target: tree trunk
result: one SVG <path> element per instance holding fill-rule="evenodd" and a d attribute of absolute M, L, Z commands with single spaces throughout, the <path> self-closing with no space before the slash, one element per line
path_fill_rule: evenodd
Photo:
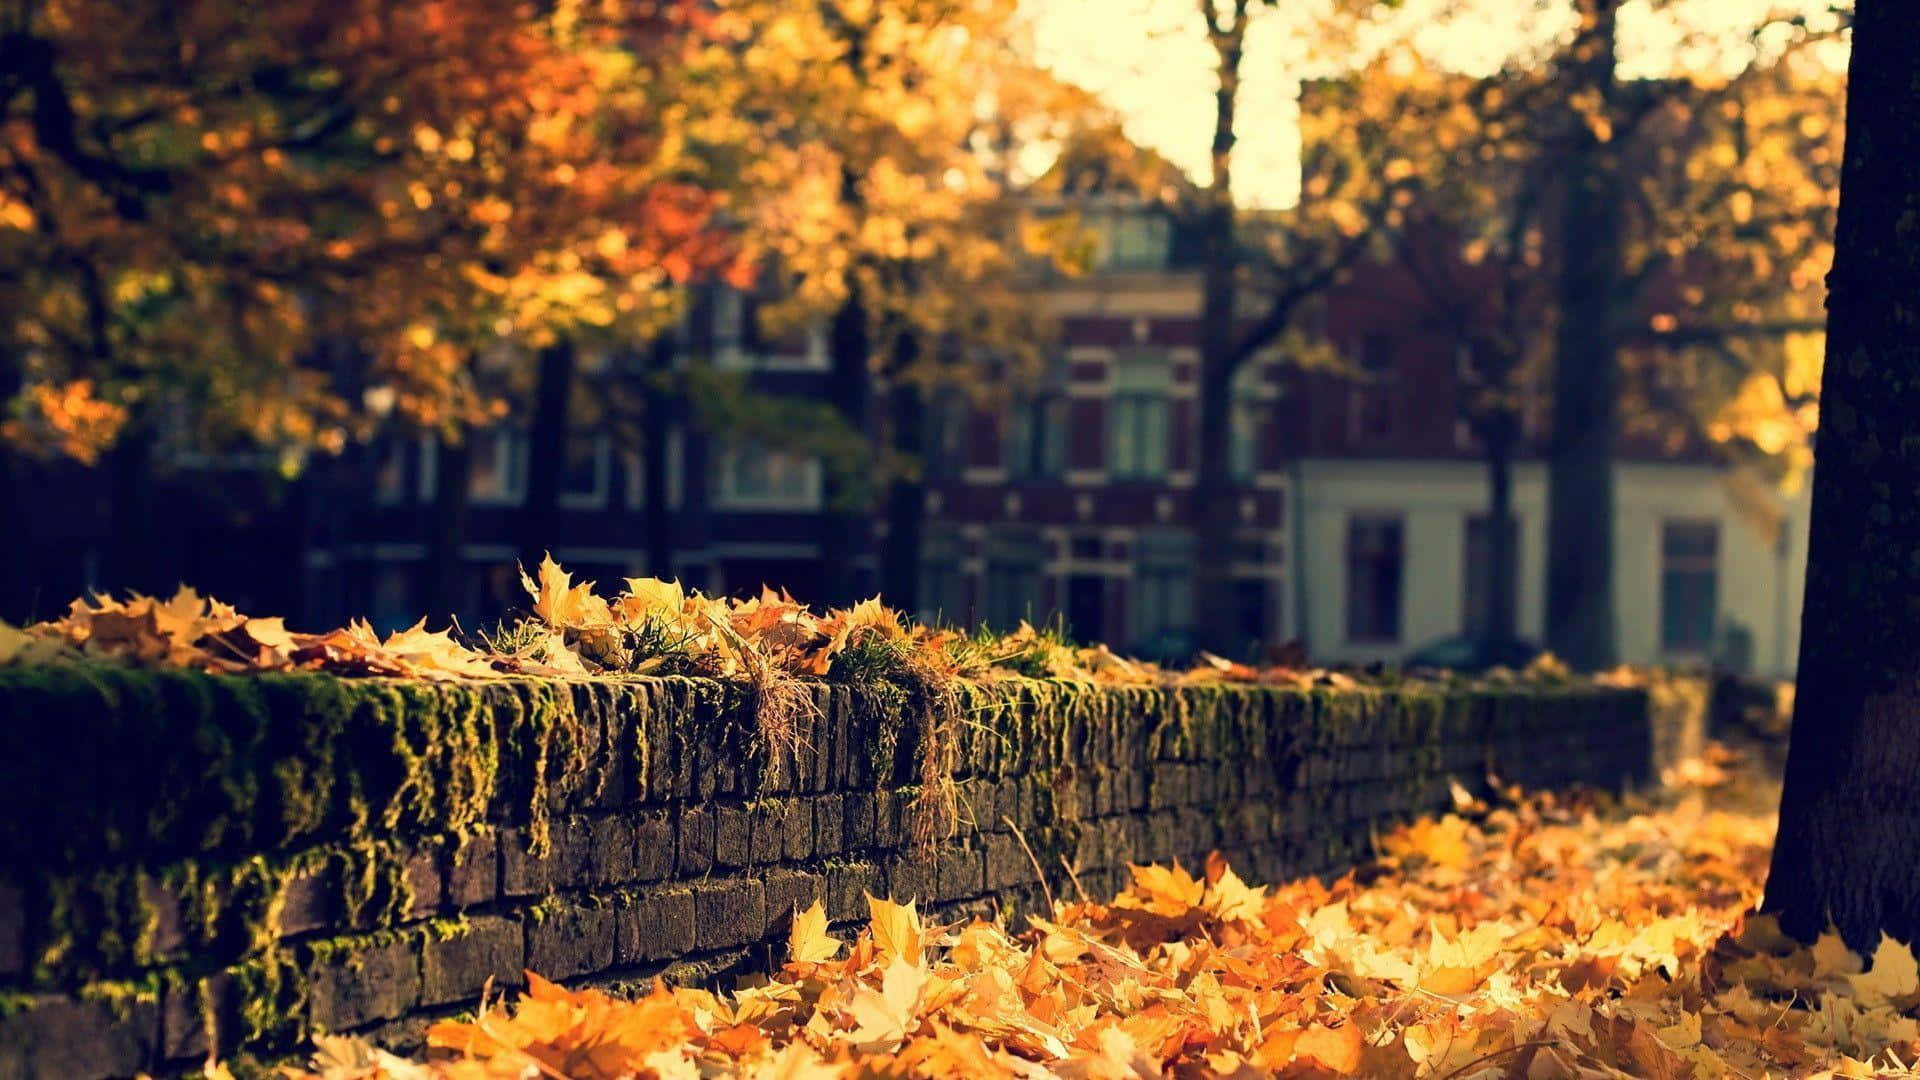
<path fill-rule="evenodd" d="M 1622 285 L 1623 203 L 1617 151 L 1593 131 L 1584 116 L 1569 104 L 1573 146 L 1569 157 L 1559 227 L 1558 324 L 1555 343 L 1553 432 L 1549 464 L 1547 589 L 1547 645 L 1571 666 L 1585 671 L 1610 666 L 1615 660 L 1615 614 L 1613 594 L 1613 498 L 1612 465 L 1617 406 L 1618 358 L 1614 312 Z M 1572 46 L 1569 95 L 1591 91 L 1603 103 L 1613 102 L 1615 52 L 1614 17 L 1617 0 L 1582 0 L 1583 28 Z"/>
<path fill-rule="evenodd" d="M 824 483 L 821 537 L 822 597 L 812 599 L 823 606 L 847 606 L 859 600 L 856 561 L 870 556 L 870 520 L 856 492 L 851 489 L 853 478 L 840 476 L 829 470 Z M 834 315 L 830 331 L 831 365 L 829 396 L 832 404 L 851 431 L 866 433 L 871 385 L 871 340 L 868 310 L 856 290 Z"/>
<path fill-rule="evenodd" d="M 889 441 L 896 460 L 894 473 L 889 480 L 886 503 L 887 534 L 881 553 L 880 577 L 881 595 L 891 606 L 913 615 L 919 608 L 918 588 L 925 519 L 926 402 L 920 385 L 896 376 L 889 393 Z M 910 333 L 901 339 L 899 366 L 911 364 L 917 341 Z"/>
<path fill-rule="evenodd" d="M 563 341 L 540 351 L 532 427 L 529 434 L 528 469 L 525 486 L 525 499 L 520 516 L 520 563 L 530 574 L 560 540 L 558 499 L 568 435 L 568 410 L 577 359 L 572 343 Z"/>
<path fill-rule="evenodd" d="M 428 565 L 423 578 L 428 590 L 423 605 L 423 613 L 436 623 L 458 618 L 468 594 L 468 568 L 463 555 L 470 514 L 471 432 L 463 430 L 457 442 L 442 437 L 436 442 L 435 489 L 428 531 Z"/>
<path fill-rule="evenodd" d="M 648 574 L 659 579 L 673 578 L 674 541 L 669 472 L 670 396 L 664 382 L 669 377 L 674 361 L 675 345 L 671 332 L 662 332 L 650 346 L 646 356 L 642 435 L 641 485 L 643 514 L 643 528 Z"/>
<path fill-rule="evenodd" d="M 1763 909 L 1777 913 L 1786 932 L 1809 941 L 1832 921 L 1851 949 L 1871 953 L 1883 932 L 1910 943 L 1920 931 L 1920 622 L 1913 605 L 1920 590 L 1920 428 L 1920 308 L 1920 248 L 1909 235 L 1920 210 L 1920 55 L 1911 44 L 1920 33 L 1920 8 L 1887 0 L 1861 0 L 1855 16 L 1834 266 L 1829 278 L 1827 360 L 1823 377 L 1797 692 L 1779 827 Z"/>
<path fill-rule="evenodd" d="M 1518 532 L 1512 498 L 1515 431 L 1519 425 L 1510 412 L 1504 412 L 1483 431 L 1488 484 L 1488 588 L 1485 637 L 1501 651 L 1517 639 Z"/>
<path fill-rule="evenodd" d="M 1231 152 L 1236 141 L 1235 124 L 1245 13 L 1241 4 L 1229 32 L 1215 38 L 1219 59 L 1215 127 L 1212 143 L 1212 174 L 1202 226 L 1203 263 L 1197 458 L 1193 492 L 1196 533 L 1193 600 L 1195 642 L 1201 647 L 1224 655 L 1238 652 L 1245 643 L 1237 641 L 1232 564 L 1236 488 L 1230 462 L 1231 388 L 1237 364 L 1237 276 L 1236 211 L 1231 192 Z"/>

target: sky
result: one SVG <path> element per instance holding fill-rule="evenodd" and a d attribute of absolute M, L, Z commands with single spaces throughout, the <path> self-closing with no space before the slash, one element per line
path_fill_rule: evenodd
<path fill-rule="evenodd" d="M 1124 118 L 1130 137 L 1158 151 L 1202 181 L 1206 177 L 1212 120 L 1213 56 L 1193 0 L 1022 0 L 1039 59 L 1064 77 L 1104 97 Z M 1243 204 L 1264 207 L 1291 206 L 1298 193 L 1298 143 L 1294 100 L 1299 77 L 1328 73 L 1327 62 L 1286 32 L 1285 13 L 1300 0 L 1289 0 L 1276 11 L 1266 11 L 1254 24 L 1243 69 L 1239 140 L 1235 160 L 1235 194 Z M 1527 0 L 1407 0 L 1400 17 L 1420 28 L 1415 42 L 1422 53 L 1453 69 L 1490 74 L 1510 55 L 1571 31 L 1564 4 L 1540 15 Z M 1622 10 L 1620 31 L 1623 75 L 1655 74 L 1683 63 L 1710 59 L 1738 65 L 1749 55 L 1737 39 L 1781 0 L 1677 0 L 1656 16 L 1646 0 L 1630 0 Z M 1792 0 L 1797 5 L 1825 8 L 1823 2 Z"/>

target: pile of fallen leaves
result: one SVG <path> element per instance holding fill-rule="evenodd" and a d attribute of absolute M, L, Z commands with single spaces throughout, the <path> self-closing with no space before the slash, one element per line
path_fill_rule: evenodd
<path fill-rule="evenodd" d="M 66 616 L 19 629 L 0 624 L 0 664 L 41 662 L 75 655 L 138 664 L 175 666 L 230 674 L 301 669 L 343 674 L 466 679 L 508 675 L 679 674 L 743 680 L 888 678 L 909 670 L 920 682 L 1015 675 L 1137 685 L 1219 681 L 1345 686 L 1355 681 L 1345 674 L 1307 669 L 1303 658 L 1282 656 L 1258 668 L 1202 653 L 1195 668 L 1181 673 L 1118 656 L 1103 645 L 1084 646 L 1024 622 L 1011 633 L 971 632 L 915 624 L 876 599 L 821 614 L 770 588 L 748 599 L 706 596 L 671 581 L 629 578 L 618 595 L 607 599 L 589 582 L 578 583 L 549 556 L 534 575 L 521 574 L 529 599 L 526 615 L 489 633 L 428 632 L 425 622 L 382 636 L 363 620 L 325 633 L 291 632 L 281 619 L 249 616 L 183 586 L 172 598 L 99 596 L 74 601 Z"/>
<path fill-rule="evenodd" d="M 1658 803 L 1508 794 L 1497 806 L 1462 799 L 1459 812 L 1385 834 L 1377 860 L 1328 887 L 1310 879 L 1268 889 L 1247 885 L 1216 857 L 1197 878 L 1178 868 L 1135 868 L 1131 887 L 1108 903 L 1066 902 L 1017 937 L 990 923 L 928 926 L 912 906 L 871 899 L 871 922 L 850 945 L 832 937 L 818 905 L 794 916 L 786 966 L 724 994 L 661 986 L 633 1001 L 535 979 L 517 1002 L 489 1001 L 474 1018 L 433 1026 L 427 1062 L 407 1061 L 350 1038 L 323 1038 L 307 1076 L 335 1080 L 514 1077 L 889 1076 L 907 1077 L 1410 1076 L 1443 1078 L 1864 1076 L 1906 1071 L 1919 1039 L 1920 971 L 1904 947 L 1885 943 L 1869 971 L 1832 936 L 1807 949 L 1783 939 L 1769 919 L 1744 914 L 1755 904 L 1772 832 L 1771 789 L 1723 771 L 1710 794 L 1664 795 Z"/>

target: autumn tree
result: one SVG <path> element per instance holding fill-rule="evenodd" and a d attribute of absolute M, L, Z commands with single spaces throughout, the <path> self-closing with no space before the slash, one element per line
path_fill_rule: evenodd
<path fill-rule="evenodd" d="M 1017 286 L 1024 255 L 1016 196 L 1018 150 L 1092 110 L 1084 98 L 1032 66 L 1023 51 L 1011 0 L 809 0 L 799 4 L 738 0 L 721 7 L 738 43 L 713 59 L 741 96 L 725 111 L 739 126 L 724 138 L 753 152 L 743 172 L 740 227 L 766 257 L 771 299 L 760 312 L 773 335 L 823 324 L 830 361 L 828 396 L 843 430 L 873 439 L 863 468 L 828 470 L 821 530 L 826 601 L 852 602 L 856 562 L 869 553 L 875 507 L 882 506 L 889 524 L 880 577 L 889 601 L 911 609 L 918 578 L 920 419 L 928 386 L 976 378 L 981 351 L 1033 357 L 1042 341 L 1037 308 Z"/>
<path fill-rule="evenodd" d="M 1194 491 L 1196 520 L 1195 611 L 1232 611 L 1232 553 L 1238 491 L 1230 462 L 1232 389 L 1236 372 L 1299 326 L 1302 315 L 1389 229 L 1414 168 L 1391 133 L 1416 120 L 1420 103 L 1393 93 L 1394 81 L 1374 77 L 1390 60 L 1380 48 L 1371 57 L 1354 43 L 1372 5 L 1335 5 L 1324 18 L 1279 11 L 1277 0 L 1200 0 L 1199 15 L 1216 60 L 1210 175 L 1193 205 L 1185 209 L 1201 241 L 1202 285 L 1197 472 Z M 1234 201 L 1234 149 L 1239 137 L 1241 83 L 1250 29 L 1262 17 L 1271 19 L 1327 56 L 1350 51 L 1357 59 L 1333 76 L 1316 80 L 1302 104 L 1303 189 L 1297 209 L 1251 222 Z M 1200 645 L 1225 654 L 1241 648 L 1226 620 L 1212 618 L 1195 627 Z"/>
<path fill-rule="evenodd" d="M 1834 265 L 1828 280 L 1828 329 L 1797 689 L 1779 827 L 1764 904 L 1794 936 L 1810 941 L 1832 923 L 1852 949 L 1871 953 L 1883 932 L 1907 943 L 1920 936 L 1920 839 L 1910 809 L 1920 802 L 1914 722 L 1920 711 L 1920 630 L 1911 599 L 1920 593 L 1920 514 L 1911 495 L 1920 485 L 1920 346 L 1912 297 L 1920 292 L 1920 250 L 1907 235 L 1920 208 L 1920 58 L 1908 45 L 1920 31 L 1920 10 L 1882 0 L 1862 0 L 1855 15 Z"/>

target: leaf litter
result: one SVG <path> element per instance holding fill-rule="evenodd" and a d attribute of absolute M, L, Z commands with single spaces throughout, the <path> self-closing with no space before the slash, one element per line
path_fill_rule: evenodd
<path fill-rule="evenodd" d="M 1716 746 L 1695 786 L 1625 799 L 1502 790 L 1485 802 L 1456 793 L 1457 812 L 1386 831 L 1372 861 L 1328 885 L 1311 877 L 1271 887 L 1247 884 L 1217 854 L 1195 872 L 1179 866 L 1133 867 L 1129 887 L 1105 902 L 1063 901 L 1017 935 L 990 921 L 936 926 L 910 905 L 869 897 L 870 921 L 849 942 L 835 935 L 819 905 L 793 914 L 785 966 L 722 993 L 660 984 L 631 1000 L 539 979 L 515 998 L 491 997 L 473 1016 L 434 1025 L 424 1061 L 395 1056 L 353 1037 L 321 1037 L 309 1066 L 288 1073 L 306 1080 L 480 1080 L 484 1078 L 909 1077 L 1427 1077 L 1435 1080 L 1907 1076 L 1920 1053 L 1920 969 L 1905 946 L 1886 940 L 1868 965 L 1830 934 L 1808 947 L 1783 937 L 1771 917 L 1754 914 L 1773 831 L 1777 787 Z"/>

